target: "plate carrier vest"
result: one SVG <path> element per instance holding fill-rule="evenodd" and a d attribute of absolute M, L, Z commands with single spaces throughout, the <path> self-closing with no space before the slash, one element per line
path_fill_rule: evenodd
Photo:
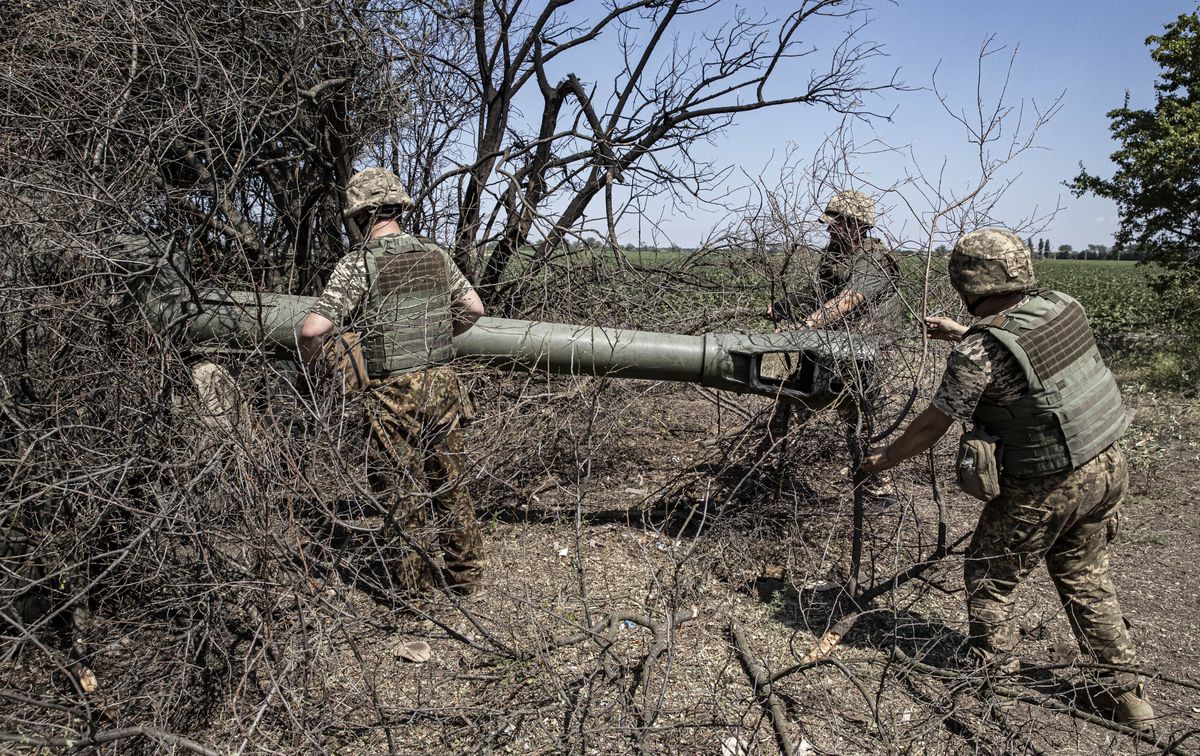
<path fill-rule="evenodd" d="M 1082 306 L 1070 296 L 1053 290 L 1036 290 L 1022 305 L 973 326 L 967 333 L 987 331 L 1012 353 L 1029 383 L 1026 395 L 1007 405 L 988 404 L 985 398 L 977 407 L 973 419 L 1002 440 L 1001 465 L 1004 474 L 1019 477 L 1036 477 L 1080 468 L 1121 438 L 1129 422 L 1115 378 L 1103 362 Z"/>
<path fill-rule="evenodd" d="M 364 352 L 370 377 L 376 379 L 422 369 L 434 364 L 449 362 L 454 356 L 448 261 L 444 252 L 431 241 L 412 236 L 397 234 L 377 238 L 368 242 L 364 249 L 369 290 L 365 309 Z"/>
<path fill-rule="evenodd" d="M 862 255 L 868 257 L 877 268 L 884 272 L 891 282 L 891 287 L 867 307 L 861 307 L 847 316 L 843 322 L 852 323 L 863 318 L 868 311 L 874 311 L 877 318 L 892 319 L 898 316 L 895 307 L 901 276 L 899 260 L 883 241 L 874 237 L 864 237 L 857 244 L 857 249 L 850 251 L 828 247 L 823 251 L 818 268 L 818 298 L 816 305 L 833 298 L 849 284 L 857 256 Z"/>

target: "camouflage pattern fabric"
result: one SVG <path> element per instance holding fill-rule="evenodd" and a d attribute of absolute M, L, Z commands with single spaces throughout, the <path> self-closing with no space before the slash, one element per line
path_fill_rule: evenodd
<path fill-rule="evenodd" d="M 364 390 L 370 424 L 368 443 L 369 480 L 372 488 L 390 507 L 388 542 L 410 540 L 417 550 L 407 549 L 405 554 L 388 565 L 397 588 L 441 587 L 441 582 L 427 559 L 441 552 L 445 581 L 452 589 L 466 592 L 478 583 L 482 540 L 471 496 L 462 485 L 465 455 L 459 420 L 464 391 L 452 368 L 441 366 L 370 381 Z M 402 528 L 404 539 L 392 529 Z"/>
<path fill-rule="evenodd" d="M 859 292 L 866 301 L 862 307 L 869 307 L 895 294 L 898 281 L 898 271 L 893 268 L 892 261 L 886 246 L 880 239 L 873 237 L 864 237 L 849 244 L 832 241 L 825 248 L 818 268 L 819 294 L 823 303 L 845 290 Z"/>
<path fill-rule="evenodd" d="M 376 167 L 366 169 L 355 174 L 347 184 L 344 216 L 350 218 L 363 210 L 375 210 L 387 206 L 409 207 L 413 205 L 413 201 L 398 177 L 386 169 Z"/>
<path fill-rule="evenodd" d="M 881 239 L 863 236 L 849 243 L 832 240 L 823 251 L 818 267 L 815 290 L 807 295 L 793 294 L 772 306 L 782 316 L 799 322 L 824 303 L 835 298 L 843 291 L 856 291 L 866 300 L 836 323 L 833 328 L 854 328 L 861 332 L 869 331 L 882 348 L 881 358 L 877 364 L 844 379 L 855 390 L 846 392 L 835 405 L 844 425 L 848 449 L 866 450 L 876 409 L 881 405 L 880 377 L 887 362 L 888 346 L 901 321 L 896 306 L 900 304 L 898 293 L 899 271 L 890 252 Z M 790 428 L 802 428 L 816 413 L 812 411 L 781 401 L 776 403 L 767 425 L 767 433 L 756 453 L 761 456 L 784 440 Z M 887 488 L 880 473 L 869 473 L 864 482 L 866 490 L 883 490 Z"/>
<path fill-rule="evenodd" d="M 336 323 L 341 322 L 365 303 L 369 290 L 366 255 L 363 247 L 359 246 L 341 259 L 335 267 L 322 293 L 310 310 Z M 452 305 L 458 303 L 471 289 L 469 282 L 445 251 L 441 250 L 446 259 Z"/>
<path fill-rule="evenodd" d="M 969 335 L 950 352 L 941 382 L 932 401 L 933 405 L 950 417 L 963 422 L 970 422 L 980 401 L 986 397 L 990 403 L 1001 405 L 1013 402 L 1025 395 L 1029 387 L 1023 372 L 1012 353 L 993 336 L 985 332 L 976 332 Z"/>
<path fill-rule="evenodd" d="M 892 319 L 896 316 L 893 305 L 898 303 L 899 272 L 889 251 L 881 239 L 864 236 L 852 243 L 843 243 L 832 240 L 823 250 L 814 281 L 810 281 L 809 291 L 791 293 L 772 305 L 781 318 L 800 322 L 821 305 L 846 290 L 858 292 L 865 300 L 856 310 L 846 315 L 842 322 L 846 324 L 870 319 L 876 321 Z"/>
<path fill-rule="evenodd" d="M 980 297 L 986 295 L 1029 290 L 1037 285 L 1029 248 L 1023 241 L 1008 229 L 988 228 L 971 232 L 959 238 L 956 242 L 949 261 L 949 272 L 952 285 L 960 295 Z"/>
<path fill-rule="evenodd" d="M 839 216 L 856 220 L 863 228 L 869 228 L 875 226 L 876 216 L 875 204 L 868 196 L 861 192 L 854 190 L 845 190 L 836 193 L 830 200 L 826 207 L 825 211 L 819 218 L 820 222 L 828 224 L 833 223 Z"/>
<path fill-rule="evenodd" d="M 1102 663 L 1129 665 L 1136 659 L 1111 577 L 1107 546 L 1116 530 L 1121 502 L 1128 488 L 1128 470 L 1120 445 L 1114 445 L 1086 465 L 1073 471 L 1036 478 L 1001 477 L 1001 495 L 984 506 L 964 563 L 971 642 L 983 656 L 1013 652 L 1019 638 L 1013 615 L 1012 592 L 1044 557 L 1082 652 Z M 1126 688 L 1137 683 L 1130 675 L 1116 675 L 1113 682 Z"/>

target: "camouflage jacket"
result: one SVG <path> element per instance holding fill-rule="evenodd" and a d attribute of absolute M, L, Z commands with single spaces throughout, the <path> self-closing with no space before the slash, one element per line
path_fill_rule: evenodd
<path fill-rule="evenodd" d="M 980 401 L 985 397 L 993 404 L 1006 404 L 1017 400 L 1028 391 L 1028 383 L 1015 357 L 993 336 L 985 331 L 968 334 L 950 353 L 941 382 L 932 402 L 942 412 L 959 421 L 970 422 Z M 1027 298 L 1023 298 L 1014 308 L 1024 303 Z"/>

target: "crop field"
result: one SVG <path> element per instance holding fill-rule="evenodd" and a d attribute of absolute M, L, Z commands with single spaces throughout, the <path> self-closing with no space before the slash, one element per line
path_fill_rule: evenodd
<path fill-rule="evenodd" d="M 1089 320 L 1101 339 L 1139 333 L 1152 334 L 1170 332 L 1175 309 L 1180 305 L 1176 299 L 1161 296 L 1154 288 L 1154 280 L 1161 273 L 1157 267 L 1126 261 L 1083 261 L 1050 259 L 1035 261 L 1035 269 L 1039 285 L 1068 292 L 1082 303 L 1088 313 Z M 917 291 L 925 270 L 925 259 L 921 255 L 904 258 L 904 268 L 909 291 Z M 946 257 L 935 257 L 932 262 L 932 276 L 944 286 Z"/>
<path fill-rule="evenodd" d="M 1157 268 L 1126 261 L 1090 261 L 1042 260 L 1035 265 L 1041 285 L 1069 292 L 1084 305 L 1093 327 L 1101 338 L 1137 334 L 1159 334 L 1172 332 L 1178 302 L 1155 291 L 1152 280 L 1160 273 Z"/>

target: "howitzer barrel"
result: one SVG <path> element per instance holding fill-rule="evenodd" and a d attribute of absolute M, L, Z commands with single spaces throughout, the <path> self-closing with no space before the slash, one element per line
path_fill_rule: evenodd
<path fill-rule="evenodd" d="M 693 383 L 721 390 L 773 396 L 815 408 L 830 404 L 843 389 L 839 368 L 872 362 L 876 352 L 855 335 L 829 331 L 801 331 L 773 334 L 711 333 L 697 336 L 590 326 L 482 317 L 472 329 L 454 340 L 459 356 L 481 358 L 491 363 L 552 372 Z M 316 298 L 310 297 L 213 289 L 194 290 L 156 290 L 144 295 L 143 304 L 162 328 L 182 326 L 187 339 L 200 347 L 252 350 L 265 348 L 285 356 L 294 355 L 299 327 Z M 786 378 L 764 375 L 763 360 L 769 355 L 787 355 L 791 364 Z"/>
<path fill-rule="evenodd" d="M 196 313 L 188 321 L 186 333 L 190 340 L 202 345 L 252 349 L 263 346 L 283 354 L 294 355 L 296 351 L 296 338 L 303 319 L 317 299 L 313 297 L 214 289 L 199 290 L 198 302 L 186 299 L 185 306 Z"/>
<path fill-rule="evenodd" d="M 455 339 L 457 355 L 483 358 L 492 363 L 561 373 L 686 382 L 727 391 L 775 396 L 815 408 L 831 403 L 844 388 L 835 368 L 870 363 L 876 352 L 856 336 L 839 332 L 807 331 L 773 334 L 710 333 L 700 336 L 518 320 L 481 318 L 472 329 Z M 769 355 L 788 355 L 794 367 L 784 379 L 763 375 L 763 358 Z"/>
<path fill-rule="evenodd" d="M 706 338 L 644 331 L 484 317 L 473 328 L 454 339 L 457 355 L 483 358 L 495 364 L 517 366 L 555 373 L 605 375 L 621 378 L 649 379 L 700 383 L 703 375 Z"/>

